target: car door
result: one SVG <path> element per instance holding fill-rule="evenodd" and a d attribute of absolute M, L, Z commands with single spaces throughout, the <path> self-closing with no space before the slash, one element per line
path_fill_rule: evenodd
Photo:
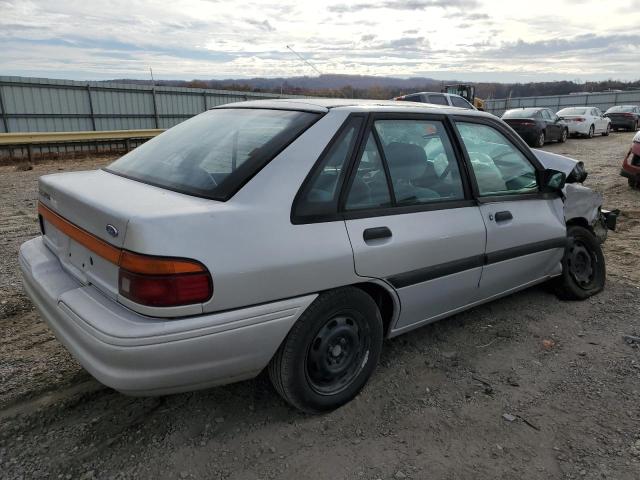
<path fill-rule="evenodd" d="M 548 109 L 544 109 L 541 111 L 544 122 L 546 123 L 546 138 L 549 140 L 558 140 L 561 136 L 561 131 L 560 126 L 555 120 L 555 115 Z"/>
<path fill-rule="evenodd" d="M 542 167 L 527 147 L 502 125 L 489 119 L 467 118 L 458 117 L 456 124 L 474 180 L 474 191 L 487 231 L 486 256 L 480 284 L 480 296 L 484 299 L 504 294 L 542 280 L 561 271 L 561 260 L 566 242 L 566 229 L 563 212 L 563 202 L 557 193 L 542 193 L 538 180 Z"/>
<path fill-rule="evenodd" d="M 443 116 L 376 114 L 370 121 L 369 130 L 344 195 L 342 209 L 353 250 L 356 273 L 361 276 L 383 279 L 397 290 L 402 310 L 394 329 L 400 330 L 436 319 L 473 302 L 477 295 L 485 249 L 486 231 L 479 209 L 471 197 L 469 183 L 450 138 L 452 129 Z"/>

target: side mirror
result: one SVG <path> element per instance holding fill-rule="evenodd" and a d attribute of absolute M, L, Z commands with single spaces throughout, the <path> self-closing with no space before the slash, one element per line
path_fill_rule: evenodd
<path fill-rule="evenodd" d="M 544 191 L 548 191 L 555 192 L 560 191 L 564 188 L 566 181 L 566 174 L 562 172 L 555 170 L 551 169 L 547 169 L 543 171 L 541 184 Z"/>

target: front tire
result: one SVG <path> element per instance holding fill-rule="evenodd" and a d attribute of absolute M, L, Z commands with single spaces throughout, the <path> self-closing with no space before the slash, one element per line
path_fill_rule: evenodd
<path fill-rule="evenodd" d="M 559 298 L 565 300 L 584 300 L 602 291 L 606 282 L 606 270 L 604 256 L 599 242 L 591 231 L 581 226 L 574 225 L 567 228 L 569 243 L 562 260 L 563 273 L 556 281 L 556 293 Z"/>
<path fill-rule="evenodd" d="M 603 136 L 609 136 L 611 128 L 609 123 L 606 128 L 605 132 L 602 133 Z"/>
<path fill-rule="evenodd" d="M 352 400 L 362 389 L 375 369 L 381 352 L 383 337 L 383 326 L 380 311 L 371 297 L 363 291 L 353 286 L 322 293 L 307 309 L 293 327 L 270 363 L 268 369 L 271 381 L 278 392 L 287 403 L 307 413 L 319 413 L 333 410 Z"/>

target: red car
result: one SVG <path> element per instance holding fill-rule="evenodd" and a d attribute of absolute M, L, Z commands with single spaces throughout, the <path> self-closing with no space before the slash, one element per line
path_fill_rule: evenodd
<path fill-rule="evenodd" d="M 633 188 L 640 188 L 640 132 L 638 132 L 633 139 L 632 145 L 624 160 L 620 174 L 628 179 L 629 186 Z"/>

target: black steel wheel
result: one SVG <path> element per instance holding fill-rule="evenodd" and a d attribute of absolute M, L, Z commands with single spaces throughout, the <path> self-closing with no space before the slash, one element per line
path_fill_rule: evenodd
<path fill-rule="evenodd" d="M 376 367 L 382 347 L 383 333 L 382 319 L 377 305 L 367 293 L 357 287 L 347 287 L 322 293 L 307 309 L 292 328 L 269 365 L 269 376 L 275 388 L 285 401 L 297 408 L 308 413 L 318 413 L 335 409 L 353 399 L 364 386 Z"/>
<path fill-rule="evenodd" d="M 310 386 L 318 393 L 324 395 L 333 395 L 340 392 L 349 385 L 357 374 L 364 355 L 369 351 L 371 339 L 369 329 L 365 319 L 357 312 L 346 313 L 329 319 L 318 331 L 309 348 L 306 360 L 305 369 Z"/>
<path fill-rule="evenodd" d="M 594 234 L 586 228 L 576 225 L 568 227 L 568 244 L 562 260 L 563 272 L 556 282 L 556 290 L 559 298 L 570 300 L 583 300 L 601 291 L 604 287 L 606 280 L 606 270 L 604 256 L 600 244 Z"/>

